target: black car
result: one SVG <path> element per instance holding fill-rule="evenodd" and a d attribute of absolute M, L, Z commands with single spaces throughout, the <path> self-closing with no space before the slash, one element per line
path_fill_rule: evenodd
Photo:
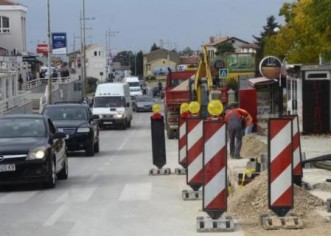
<path fill-rule="evenodd" d="M 68 161 L 65 140 L 66 134 L 58 131 L 52 121 L 47 117 L 40 114 L 23 114 L 19 115 L 6 115 L 0 117 L 0 185 L 42 182 L 47 187 L 52 188 L 56 186 L 57 179 L 67 179 L 68 175 Z"/>
<path fill-rule="evenodd" d="M 94 156 L 94 153 L 99 153 L 99 138 L 98 115 L 93 115 L 88 105 L 84 104 L 76 103 L 60 103 L 56 104 L 49 104 L 44 107 L 43 113 L 51 118 L 58 128 L 69 136 L 66 140 L 68 151 L 75 151 L 84 150 L 87 157 L 88 156 Z"/>
<path fill-rule="evenodd" d="M 132 107 L 133 111 L 137 112 L 142 111 L 147 111 L 151 112 L 152 111 L 152 107 L 155 102 L 153 98 L 149 96 L 145 95 L 137 95 L 139 96 L 135 96 L 132 100 Z"/>

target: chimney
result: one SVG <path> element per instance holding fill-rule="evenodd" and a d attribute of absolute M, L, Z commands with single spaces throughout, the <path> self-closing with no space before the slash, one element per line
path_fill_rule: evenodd
<path fill-rule="evenodd" d="M 211 36 L 210 39 L 210 43 L 214 43 L 215 37 Z"/>

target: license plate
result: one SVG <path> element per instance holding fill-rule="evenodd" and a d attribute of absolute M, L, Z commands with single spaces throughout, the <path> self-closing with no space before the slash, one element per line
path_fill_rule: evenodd
<path fill-rule="evenodd" d="M 105 124 L 113 124 L 113 122 L 111 121 L 107 121 L 109 122 L 102 122 Z"/>
<path fill-rule="evenodd" d="M 0 165 L 0 172 L 8 172 L 15 171 L 16 169 L 16 168 L 15 164 L 4 164 Z"/>

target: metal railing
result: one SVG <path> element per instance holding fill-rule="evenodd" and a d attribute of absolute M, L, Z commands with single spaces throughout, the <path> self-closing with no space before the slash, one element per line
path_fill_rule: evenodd
<path fill-rule="evenodd" d="M 24 105 L 31 102 L 31 99 L 29 95 L 32 93 L 29 91 L 25 91 L 14 97 L 11 97 L 3 101 L 0 101 L 0 114 L 3 114 L 13 109 Z"/>

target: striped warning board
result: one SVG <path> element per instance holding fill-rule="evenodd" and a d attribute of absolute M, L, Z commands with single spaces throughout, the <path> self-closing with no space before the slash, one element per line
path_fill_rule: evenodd
<path fill-rule="evenodd" d="M 293 169 L 294 183 L 300 186 L 302 185 L 302 178 L 303 174 L 302 165 L 302 155 L 301 150 L 300 135 L 299 124 L 299 120 L 297 115 L 286 115 L 288 116 L 283 116 L 284 118 L 288 118 L 292 119 L 292 123 L 293 147 Z"/>
<path fill-rule="evenodd" d="M 187 168 L 187 153 L 186 143 L 187 139 L 186 132 L 186 117 L 182 116 L 180 116 L 179 119 L 179 129 L 178 148 L 178 161 L 180 165 L 184 168 Z"/>
<path fill-rule="evenodd" d="M 203 135 L 202 137 L 203 129 L 203 119 L 199 117 L 189 117 L 186 122 L 187 140 L 187 173 L 186 171 L 187 184 L 192 187 L 193 190 L 196 191 L 202 186 L 202 182 L 203 178 L 202 174 L 203 142 Z"/>
<path fill-rule="evenodd" d="M 292 176 L 293 172 L 292 163 L 292 157 L 293 153 L 292 148 L 292 119 L 284 118 L 277 119 L 270 119 L 269 122 L 268 142 L 269 154 L 269 158 L 268 162 L 269 168 L 268 177 L 269 199 L 269 208 L 273 211 L 279 216 L 284 216 L 293 206 L 293 180 Z"/>
<path fill-rule="evenodd" d="M 218 121 L 205 121 L 203 127 L 203 138 L 204 142 L 203 155 L 203 210 L 213 219 L 218 219 L 227 208 L 227 148 L 226 125 L 224 122 Z"/>

